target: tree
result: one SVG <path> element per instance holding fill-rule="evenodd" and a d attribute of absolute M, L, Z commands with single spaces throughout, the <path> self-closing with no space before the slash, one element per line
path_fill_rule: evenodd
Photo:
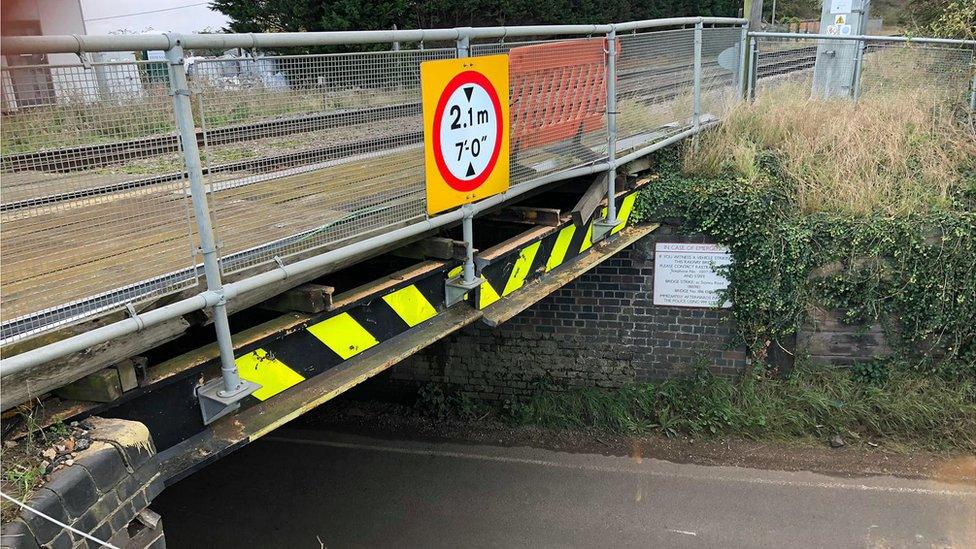
<path fill-rule="evenodd" d="M 399 28 L 430 28 L 464 26 L 602 23 L 628 20 L 700 15 L 721 16 L 736 16 L 741 0 L 662 0 L 654 2 L 634 2 L 626 0 L 324 0 L 213 0 L 210 7 L 227 15 L 231 20 L 226 30 L 233 32 L 256 32 L 390 29 L 395 23 Z"/>

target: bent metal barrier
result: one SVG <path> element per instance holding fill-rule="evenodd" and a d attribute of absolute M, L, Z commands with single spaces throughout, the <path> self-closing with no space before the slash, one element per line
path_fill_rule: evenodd
<path fill-rule="evenodd" d="M 2 293 L 2 342 L 7 344 L 124 308 L 129 317 L 2 360 L 3 377 L 194 311 L 212 309 L 223 369 L 222 383 L 210 396 L 217 407 L 228 406 L 255 389 L 237 375 L 226 309 L 228 299 L 467 218 L 548 183 L 589 174 L 608 173 L 608 196 L 613 197 L 616 167 L 693 134 L 720 118 L 745 90 L 746 21 L 728 18 L 684 18 L 602 25 L 470 28 L 397 31 L 252 34 L 4 37 L 4 55 L 18 61 L 2 68 Z M 419 68 L 426 60 L 508 53 L 510 89 L 511 187 L 504 193 L 434 217 L 425 214 L 423 137 Z M 349 53 L 306 53 L 310 48 L 388 43 L 392 50 Z M 142 305 L 177 291 L 183 297 L 152 309 Z M 610 230 L 618 223 L 613 200 L 602 222 Z M 221 57 L 195 57 L 191 52 L 229 51 Z M 202 269 L 207 289 L 197 289 Z"/>

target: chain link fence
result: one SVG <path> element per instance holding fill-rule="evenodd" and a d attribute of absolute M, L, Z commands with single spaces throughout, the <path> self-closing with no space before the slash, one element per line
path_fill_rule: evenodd
<path fill-rule="evenodd" d="M 20 56 L 32 64 L 2 67 L 2 201 L 2 336 L 4 344 L 116 309 L 196 287 L 202 259 L 185 159 L 174 114 L 174 99 L 188 93 L 210 219 L 217 242 L 220 272 L 251 274 L 425 219 L 423 132 L 419 69 L 421 62 L 457 57 L 460 43 L 375 45 L 354 53 L 292 54 L 285 47 L 274 52 L 188 58 L 178 62 L 136 60 L 134 53 L 98 54 L 93 63 L 48 65 L 41 56 Z M 617 37 L 616 74 L 609 74 L 607 35 L 536 35 L 470 44 L 470 56 L 508 54 L 510 78 L 511 183 L 513 187 L 575 168 L 608 163 L 608 78 L 616 82 L 617 157 L 694 127 L 696 30 L 692 24 L 666 30 L 640 30 Z M 700 25 L 702 121 L 720 118 L 736 95 L 738 77 L 726 61 L 741 39 L 741 22 L 713 28 Z M 173 91 L 185 72 L 189 89 Z"/>

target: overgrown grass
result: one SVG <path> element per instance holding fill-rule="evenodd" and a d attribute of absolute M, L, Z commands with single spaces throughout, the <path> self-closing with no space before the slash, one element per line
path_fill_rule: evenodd
<path fill-rule="evenodd" d="M 976 385 L 973 381 L 951 382 L 902 371 L 893 371 L 884 380 L 868 383 L 855 379 L 849 371 L 800 368 L 786 379 L 765 379 L 751 383 L 736 384 L 710 374 L 706 367 L 698 366 L 691 377 L 654 384 L 635 384 L 615 390 L 583 389 L 563 392 L 545 391 L 513 409 L 512 415 L 517 422 L 554 428 L 592 429 L 620 434 L 635 435 L 657 432 L 670 436 L 681 435 L 705 436 L 731 434 L 762 439 L 824 438 L 839 434 L 849 440 L 882 441 L 889 444 L 940 451 L 976 451 Z"/>
<path fill-rule="evenodd" d="M 954 121 L 946 94 L 934 91 L 931 86 L 880 86 L 876 93 L 866 94 L 858 104 L 845 99 L 811 102 L 808 85 L 784 84 L 760 94 L 754 103 L 734 106 L 720 126 L 702 136 L 700 148 L 687 150 L 683 164 L 684 171 L 692 176 L 715 177 L 729 170 L 758 186 L 765 183 L 762 173 L 771 169 L 794 185 L 796 202 L 803 213 L 828 212 L 859 215 L 874 214 L 898 215 L 950 208 L 959 193 L 974 185 L 972 173 L 976 167 L 976 130 L 971 119 L 958 124 Z"/>

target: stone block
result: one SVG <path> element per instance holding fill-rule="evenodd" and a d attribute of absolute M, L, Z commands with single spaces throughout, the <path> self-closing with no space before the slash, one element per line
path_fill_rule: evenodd
<path fill-rule="evenodd" d="M 49 490 L 57 494 L 69 516 L 75 518 L 82 516 L 99 498 L 99 493 L 94 481 L 86 469 L 78 465 L 74 465 L 55 472 L 46 486 Z"/>
<path fill-rule="evenodd" d="M 122 456 L 116 447 L 106 442 L 95 440 L 89 448 L 79 453 L 75 463 L 85 468 L 94 480 L 97 488 L 103 493 L 110 492 L 126 474 L 127 472 Z"/>
<path fill-rule="evenodd" d="M 47 488 L 42 487 L 35 492 L 27 503 L 30 507 L 55 519 L 65 523 L 70 523 L 70 519 L 58 494 Z M 42 545 L 49 542 L 62 532 L 63 528 L 24 508 L 21 512 L 21 518 L 31 531 L 37 543 Z"/>

